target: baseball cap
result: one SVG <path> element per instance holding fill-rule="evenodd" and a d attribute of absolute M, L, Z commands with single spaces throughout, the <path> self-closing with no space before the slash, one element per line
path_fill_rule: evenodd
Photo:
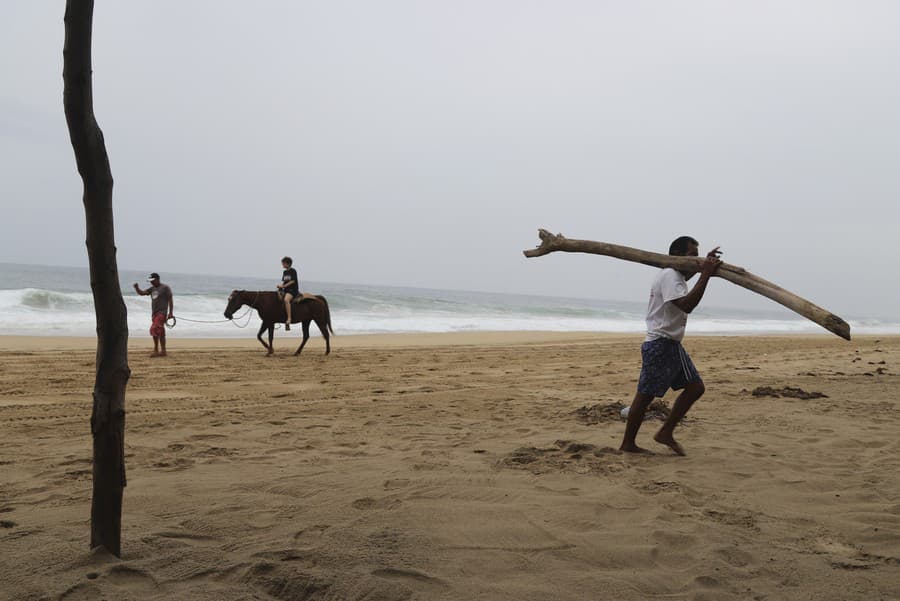
<path fill-rule="evenodd" d="M 147 280 L 147 281 L 151 281 L 155 279 L 159 279 L 160 278 L 159 274 L 155 272 L 151 272 L 148 277 Z"/>

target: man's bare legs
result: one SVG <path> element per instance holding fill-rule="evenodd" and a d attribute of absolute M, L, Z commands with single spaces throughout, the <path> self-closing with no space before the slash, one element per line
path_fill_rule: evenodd
<path fill-rule="evenodd" d="M 637 446 L 636 441 L 637 434 L 642 424 L 646 410 L 654 398 L 653 396 L 636 392 L 628 414 L 625 432 L 623 440 L 620 446 L 620 450 L 627 452 L 637 453 L 646 452 L 646 450 Z"/>
<path fill-rule="evenodd" d="M 167 355 L 166 350 L 166 341 L 165 336 L 153 336 L 154 346 L 154 350 L 150 357 L 163 357 Z"/>
<path fill-rule="evenodd" d="M 685 455 L 684 449 L 674 438 L 673 433 L 675 428 L 691 407 L 705 392 L 705 385 L 701 382 L 692 382 L 687 385 L 677 398 L 667 420 L 653 438 L 657 442 L 666 445 L 679 455 Z M 641 426 L 647 409 L 655 397 L 637 392 L 629 410 L 624 437 L 619 449 L 626 452 L 639 453 L 647 451 L 636 444 L 636 436 Z"/>
<path fill-rule="evenodd" d="M 684 449 L 674 438 L 673 433 L 675 428 L 686 414 L 696 400 L 700 398 L 705 392 L 705 385 L 701 382 L 690 382 L 684 389 L 676 399 L 669 416 L 663 425 L 654 437 L 654 440 L 669 447 L 678 455 L 685 455 Z"/>

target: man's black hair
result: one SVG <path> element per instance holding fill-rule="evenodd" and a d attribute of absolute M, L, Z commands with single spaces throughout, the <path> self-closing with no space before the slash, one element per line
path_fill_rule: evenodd
<path fill-rule="evenodd" d="M 699 243 L 693 238 L 689 236 L 681 236 L 673 241 L 670 245 L 668 255 L 685 256 L 688 250 L 689 245 L 692 244 L 699 246 Z"/>
<path fill-rule="evenodd" d="M 288 256 L 286 256 L 282 258 L 282 263 L 287 263 L 288 267 L 292 266 L 292 258 Z"/>

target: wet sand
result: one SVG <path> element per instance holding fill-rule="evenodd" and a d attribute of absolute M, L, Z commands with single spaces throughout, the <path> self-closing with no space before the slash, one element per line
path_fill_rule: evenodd
<path fill-rule="evenodd" d="M 660 422 L 646 421 L 637 441 L 654 454 L 631 456 L 616 451 L 624 428 L 617 410 L 633 396 L 640 365 L 640 336 L 519 333 L 337 337 L 332 355 L 324 358 L 322 340 L 314 337 L 300 358 L 290 356 L 297 343 L 279 331 L 277 356 L 268 359 L 254 340 L 170 340 L 170 357 L 150 360 L 148 338 L 132 339 L 126 439 L 128 479 L 124 502 L 122 559 L 88 551 L 92 448 L 89 427 L 94 364 L 93 339 L 0 337 L 0 599 L 300 599 L 321 600 L 486 599 L 510 600 L 593 599 L 900 599 L 900 337 L 862 337 L 850 343 L 833 337 L 691 337 L 685 343 L 707 384 L 707 391 L 676 434 L 689 456 L 677 457 L 651 439 Z"/>

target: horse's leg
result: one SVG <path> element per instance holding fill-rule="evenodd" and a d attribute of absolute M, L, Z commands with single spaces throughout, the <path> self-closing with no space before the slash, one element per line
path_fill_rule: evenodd
<path fill-rule="evenodd" d="M 324 317 L 316 319 L 316 323 L 325 340 L 326 345 L 326 349 L 325 353 L 326 355 L 330 354 L 330 338 L 327 321 Z"/>
<path fill-rule="evenodd" d="M 275 324 L 273 322 L 268 324 L 268 332 L 269 348 L 268 355 L 272 355 L 274 352 L 273 338 L 274 336 L 274 328 Z"/>
<path fill-rule="evenodd" d="M 303 336 L 302 341 L 300 345 L 294 354 L 295 356 L 300 354 L 302 350 L 306 344 L 309 338 L 309 328 L 310 322 L 307 320 L 302 322 L 302 332 Z"/>
<path fill-rule="evenodd" d="M 268 346 L 261 336 L 268 326 L 264 321 L 260 328 L 258 333 L 257 338 L 262 345 L 269 351 L 269 354 L 271 354 L 271 350 L 269 344 Z"/>

